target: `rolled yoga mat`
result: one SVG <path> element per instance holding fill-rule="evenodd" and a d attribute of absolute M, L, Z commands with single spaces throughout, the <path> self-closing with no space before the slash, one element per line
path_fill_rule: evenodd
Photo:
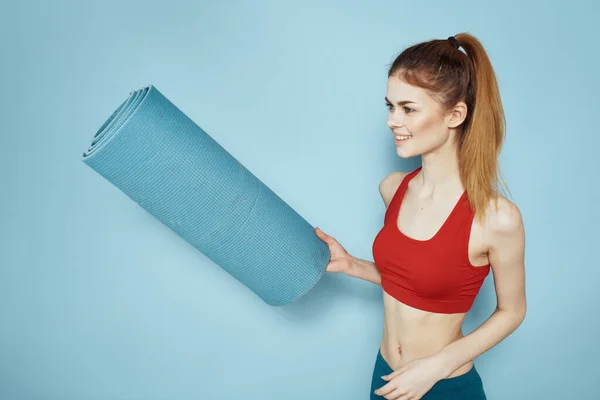
<path fill-rule="evenodd" d="M 155 217 L 242 283 L 268 304 L 275 306 L 287 304 L 306 294 L 321 278 L 330 259 L 329 247 L 317 237 L 312 226 L 156 89 L 151 85 L 132 92 L 96 133 L 88 150 L 83 153 L 83 161 Z"/>

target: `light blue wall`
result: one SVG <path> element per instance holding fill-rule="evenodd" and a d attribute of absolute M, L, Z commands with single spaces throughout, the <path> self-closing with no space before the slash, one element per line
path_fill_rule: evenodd
<path fill-rule="evenodd" d="M 475 360 L 490 399 L 600 399 L 599 299 L 600 268 L 596 256 L 599 218 L 598 162 L 598 15 L 598 2 L 362 1 L 211 1 L 125 1 L 82 2 L 63 1 L 3 2 L 0 11 L 0 181 L 0 398 L 13 400 L 204 399 L 367 399 L 374 360 L 382 333 L 381 287 L 345 276 L 328 275 L 302 300 L 281 308 L 271 308 L 79 160 L 94 133 L 131 90 L 153 84 L 312 224 L 335 236 L 354 256 L 371 260 L 371 243 L 382 223 L 384 207 L 377 189 L 380 179 L 393 170 L 412 170 L 420 160 L 399 160 L 385 121 L 386 67 L 401 50 L 416 42 L 467 31 L 481 38 L 496 69 L 507 118 L 507 139 L 501 159 L 504 174 L 525 221 L 528 315 L 523 325 L 503 342 Z M 496 305 L 491 274 L 465 323 L 465 335 L 487 319 Z"/>

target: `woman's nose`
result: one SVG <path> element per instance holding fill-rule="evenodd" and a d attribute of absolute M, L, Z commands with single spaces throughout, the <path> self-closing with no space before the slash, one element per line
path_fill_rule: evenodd
<path fill-rule="evenodd" d="M 399 120 L 399 118 L 389 115 L 387 119 L 387 124 L 390 129 L 393 129 L 402 127 L 403 125 L 402 121 Z"/>

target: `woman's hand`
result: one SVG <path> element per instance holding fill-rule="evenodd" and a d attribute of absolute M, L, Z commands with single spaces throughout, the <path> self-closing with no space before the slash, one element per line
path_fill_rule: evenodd
<path fill-rule="evenodd" d="M 382 396 L 386 399 L 403 400 L 420 400 L 442 377 L 442 367 L 439 361 L 433 357 L 422 358 L 409 363 L 390 374 L 382 377 L 385 380 L 389 380 L 389 382 L 380 388 L 375 390 L 375 394 Z"/>
<path fill-rule="evenodd" d="M 325 271 L 333 273 L 348 273 L 352 265 L 352 258 L 339 242 L 331 236 L 327 235 L 316 226 L 315 232 L 319 238 L 325 242 L 328 245 L 330 253 L 330 260 Z"/>

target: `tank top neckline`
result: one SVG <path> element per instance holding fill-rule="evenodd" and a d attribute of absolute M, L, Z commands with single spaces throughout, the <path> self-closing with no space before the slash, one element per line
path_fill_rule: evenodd
<path fill-rule="evenodd" d="M 442 235 L 444 230 L 458 211 L 460 206 L 466 197 L 466 190 L 464 190 L 462 194 L 441 226 L 434 234 L 431 238 L 423 240 L 413 238 L 408 236 L 401 231 L 398 225 L 398 217 L 408 186 L 409 181 L 416 176 L 423 167 L 419 167 L 411 173 L 405 176 L 400 185 L 394 211 L 391 220 L 393 230 L 399 234 L 402 237 L 412 242 L 425 244 L 432 242 L 437 238 Z"/>

